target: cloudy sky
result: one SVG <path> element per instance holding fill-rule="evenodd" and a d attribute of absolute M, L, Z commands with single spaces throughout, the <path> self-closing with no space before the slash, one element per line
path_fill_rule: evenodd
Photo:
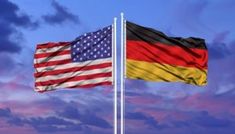
<path fill-rule="evenodd" d="M 34 86 L 33 69 L 33 55 L 35 50 L 36 44 L 48 42 L 69 41 L 84 33 L 94 31 L 111 24 L 114 16 L 118 17 L 118 35 L 120 32 L 120 12 L 124 12 L 126 19 L 138 24 L 154 28 L 163 32 L 170 36 L 175 36 L 186 37 L 193 36 L 206 39 L 209 53 L 208 85 L 203 87 L 198 87 L 181 83 L 156 83 L 132 80 L 126 80 L 125 99 L 125 130 L 126 134 L 180 134 L 184 133 L 193 134 L 233 134 L 235 130 L 235 55 L 233 51 L 235 48 L 235 0 L 164 0 L 125 0 L 114 1 L 108 0 L 0 0 L 0 96 L 0 133 L 19 134 L 89 134 L 109 134 L 113 132 L 113 91 L 112 87 L 99 87 L 87 90 L 81 89 L 63 89 L 41 94 L 33 91 Z M 118 41 L 118 52 L 120 52 L 120 41 Z"/>

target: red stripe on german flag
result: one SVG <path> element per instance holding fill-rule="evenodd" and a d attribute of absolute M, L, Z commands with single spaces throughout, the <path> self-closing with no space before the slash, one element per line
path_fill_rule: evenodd
<path fill-rule="evenodd" d="M 207 69 L 207 62 L 206 62 L 208 58 L 207 51 L 205 50 L 193 48 L 191 49 L 186 49 L 176 46 L 171 46 L 160 43 L 150 44 L 146 42 L 138 41 L 134 41 L 128 40 L 127 43 L 127 58 L 129 59 L 141 61 L 152 62 L 175 65 L 190 67 L 195 67 L 201 69 Z M 140 49 L 141 47 L 141 51 L 139 51 Z"/>
<path fill-rule="evenodd" d="M 181 38 L 169 37 L 162 33 L 153 29 L 140 26 L 130 22 L 127 22 L 127 50 L 126 48 L 127 60 L 126 68 L 127 74 L 127 78 L 147 80 L 148 81 L 155 81 L 178 82 L 184 82 L 189 84 L 200 85 L 205 85 L 207 82 L 207 70 L 208 54 L 204 39 L 194 38 L 195 37 L 187 38 Z"/>

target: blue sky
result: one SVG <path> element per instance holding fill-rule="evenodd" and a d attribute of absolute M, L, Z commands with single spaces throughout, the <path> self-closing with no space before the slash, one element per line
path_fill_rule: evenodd
<path fill-rule="evenodd" d="M 142 134 L 146 133 L 153 134 L 176 134 L 189 133 L 206 134 L 210 133 L 217 134 L 233 134 L 235 130 L 235 103 L 234 99 L 235 95 L 235 73 L 234 69 L 235 63 L 235 56 L 233 51 L 235 48 L 235 2 L 231 0 L 147 0 L 110 1 L 106 0 L 37 0 L 32 1 L 28 0 L 0 0 L 0 85 L 0 133 L 21 134 L 46 134 L 50 133 L 61 134 L 89 133 L 92 134 L 110 134 L 113 130 L 113 92 L 112 87 L 99 87 L 88 90 L 78 89 L 71 90 L 65 89 L 58 90 L 42 94 L 37 93 L 33 91 L 34 80 L 33 75 L 33 56 L 36 44 L 48 42 L 69 41 L 84 33 L 94 31 L 98 29 L 111 24 L 114 17 L 118 17 L 118 53 L 120 50 L 120 13 L 124 12 L 126 19 L 138 24 L 154 28 L 163 32 L 170 36 L 174 36 L 187 37 L 192 36 L 204 38 L 207 43 L 209 54 L 208 85 L 204 87 L 198 87 L 181 83 L 159 83 L 147 82 L 136 80 L 126 80 L 125 103 L 126 134 Z"/>

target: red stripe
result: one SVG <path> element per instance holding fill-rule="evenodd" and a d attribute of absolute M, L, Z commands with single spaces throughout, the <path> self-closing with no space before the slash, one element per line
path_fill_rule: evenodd
<path fill-rule="evenodd" d="M 207 69 L 208 54 L 206 50 L 193 48 L 184 48 L 177 46 L 168 45 L 160 43 L 150 44 L 146 42 L 140 41 L 127 40 L 127 59 L 150 62 L 157 63 L 162 63 L 166 64 L 183 66 L 190 67 L 195 67 L 201 69 Z"/>
<path fill-rule="evenodd" d="M 63 69 L 54 70 L 50 71 L 42 72 L 35 73 L 34 75 L 36 78 L 41 77 L 47 76 L 50 75 L 56 75 L 66 73 L 72 72 L 83 71 L 95 69 L 98 69 L 112 66 L 112 63 L 110 62 L 108 63 L 104 63 L 96 65 L 91 65 L 79 67 L 75 67 Z"/>
<path fill-rule="evenodd" d="M 35 54 L 34 58 L 37 59 L 38 58 L 51 57 L 63 55 L 69 54 L 72 52 L 69 50 L 65 50 L 63 51 L 59 51 L 47 53 L 43 53 Z"/>
<path fill-rule="evenodd" d="M 53 61 L 47 62 L 34 64 L 34 66 L 35 68 L 42 67 L 50 66 L 57 65 L 67 64 L 72 62 L 72 60 L 70 59 L 65 59 L 67 60 L 63 60 Z"/>
<path fill-rule="evenodd" d="M 50 80 L 43 82 L 37 82 L 36 81 L 35 86 L 47 86 L 57 84 L 61 84 L 63 83 L 75 81 L 86 80 L 97 78 L 106 77 L 110 77 L 112 76 L 112 72 L 107 72 L 109 73 L 100 73 L 88 75 L 81 76 L 71 77 L 65 78 L 54 80 Z"/>
<path fill-rule="evenodd" d="M 104 82 L 102 82 L 94 84 L 89 84 L 78 86 L 66 87 L 69 88 L 92 88 L 98 86 L 108 85 L 112 85 L 112 82 L 108 81 Z M 42 91 L 39 90 L 36 92 L 43 93 L 47 91 L 54 91 L 52 90 L 40 90 Z"/>
<path fill-rule="evenodd" d="M 94 84 L 90 84 L 78 86 L 68 87 L 69 88 L 91 88 L 96 86 L 107 85 L 112 85 L 112 82 L 108 81 L 104 82 L 102 82 Z"/>
<path fill-rule="evenodd" d="M 42 44 L 38 44 L 37 47 L 37 49 L 48 48 L 56 47 L 59 46 L 63 46 L 70 45 L 70 42 L 60 42 L 56 43 L 50 42 L 48 43 Z"/>

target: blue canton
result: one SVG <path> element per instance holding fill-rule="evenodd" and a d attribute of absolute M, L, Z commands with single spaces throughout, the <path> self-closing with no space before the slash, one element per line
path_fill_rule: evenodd
<path fill-rule="evenodd" d="M 85 35 L 79 36 L 76 40 L 76 42 L 71 45 L 71 53 L 72 61 L 75 62 L 81 62 L 85 61 L 98 59 L 107 58 L 112 56 L 112 26 L 108 26 L 95 32 L 87 33 L 83 34 Z"/>

